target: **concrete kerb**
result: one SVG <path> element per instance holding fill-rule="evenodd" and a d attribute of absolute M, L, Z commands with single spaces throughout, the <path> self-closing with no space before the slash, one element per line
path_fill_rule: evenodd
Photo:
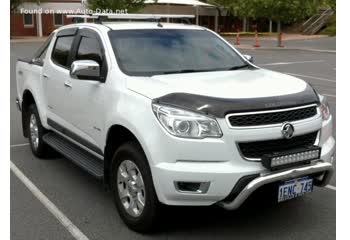
<path fill-rule="evenodd" d="M 48 38 L 46 37 L 41 37 L 43 38 L 35 37 L 28 37 L 24 38 L 11 38 L 10 41 L 12 43 L 21 43 L 36 42 L 43 42 Z"/>

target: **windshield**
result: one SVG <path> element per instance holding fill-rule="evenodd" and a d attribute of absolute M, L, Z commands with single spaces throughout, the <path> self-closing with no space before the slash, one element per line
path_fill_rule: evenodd
<path fill-rule="evenodd" d="M 247 67 L 247 63 L 229 46 L 219 38 L 209 31 L 203 30 L 156 29 L 147 29 L 143 30 L 117 30 L 108 32 L 119 65 L 122 71 L 129 75 L 140 76 L 149 76 L 161 74 L 165 74 L 191 72 L 230 70 Z"/>

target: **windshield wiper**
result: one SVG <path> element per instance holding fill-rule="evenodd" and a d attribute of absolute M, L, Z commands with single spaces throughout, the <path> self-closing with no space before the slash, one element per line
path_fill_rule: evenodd
<path fill-rule="evenodd" d="M 228 69 L 183 69 L 179 70 L 165 71 L 160 74 L 171 74 L 186 73 L 203 72 L 221 71 L 235 70 L 243 68 L 250 67 L 250 65 L 246 64 L 239 66 L 235 66 Z"/>
<path fill-rule="evenodd" d="M 170 74 L 185 73 L 203 72 L 216 71 L 218 70 L 216 69 L 201 69 L 203 70 L 199 69 L 184 69 L 180 70 L 166 71 L 162 72 L 162 74 Z"/>
<path fill-rule="evenodd" d="M 234 66 L 226 70 L 236 70 L 248 67 L 249 69 L 250 65 L 246 64 L 238 66 Z"/>

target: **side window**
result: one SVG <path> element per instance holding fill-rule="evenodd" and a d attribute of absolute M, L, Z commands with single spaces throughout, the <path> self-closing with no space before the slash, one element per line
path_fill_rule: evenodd
<path fill-rule="evenodd" d="M 42 62 L 44 60 L 46 55 L 47 51 L 48 48 L 45 48 L 43 52 L 40 54 L 39 58 Z"/>
<path fill-rule="evenodd" d="M 48 38 L 43 44 L 37 51 L 34 55 L 33 59 L 41 59 L 39 60 L 43 61 L 46 55 L 47 51 L 48 48 L 50 44 L 54 34 L 52 32 L 51 34 Z"/>
<path fill-rule="evenodd" d="M 100 44 L 97 39 L 83 36 L 80 41 L 75 60 L 93 60 L 99 63 L 100 67 L 102 67 L 103 63 L 103 55 L 102 50 L 100 46 Z"/>
<path fill-rule="evenodd" d="M 75 37 L 76 36 L 62 36 L 57 38 L 54 48 L 52 52 L 52 60 L 57 64 L 67 68 L 70 68 L 68 61 L 69 54 L 71 50 L 72 44 Z"/>

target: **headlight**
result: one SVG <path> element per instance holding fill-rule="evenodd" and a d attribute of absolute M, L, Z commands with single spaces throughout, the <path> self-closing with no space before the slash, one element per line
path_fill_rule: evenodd
<path fill-rule="evenodd" d="M 319 95 L 319 97 L 321 104 L 320 108 L 322 115 L 322 116 L 324 120 L 328 120 L 331 114 L 330 115 L 329 105 L 326 97 L 322 95 Z"/>
<path fill-rule="evenodd" d="M 189 138 L 195 138 L 200 139 L 208 137 L 218 138 L 222 137 L 222 133 L 220 128 L 216 120 L 210 117 L 184 110 L 162 105 L 152 104 L 152 108 L 157 118 L 163 127 L 171 134 L 178 137 Z"/>

